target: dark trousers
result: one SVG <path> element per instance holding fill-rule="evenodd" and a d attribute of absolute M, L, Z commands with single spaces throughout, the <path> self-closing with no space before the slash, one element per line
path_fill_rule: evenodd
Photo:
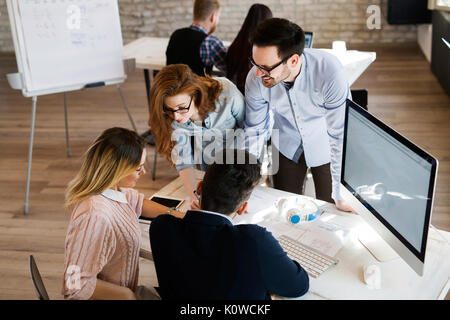
<path fill-rule="evenodd" d="M 303 194 L 305 180 L 307 169 L 307 167 L 303 152 L 298 163 L 296 163 L 282 155 L 276 148 L 273 148 L 273 152 L 277 152 L 279 156 L 279 170 L 273 177 L 274 188 L 277 189 L 298 194 Z M 330 163 L 329 163 L 316 167 L 311 167 L 312 174 L 315 188 L 316 198 L 328 202 L 334 203 L 334 201 L 331 197 L 332 189 L 332 182 L 330 168 Z"/>

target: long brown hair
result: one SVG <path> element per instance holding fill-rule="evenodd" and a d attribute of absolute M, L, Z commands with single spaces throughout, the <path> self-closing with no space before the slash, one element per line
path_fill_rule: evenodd
<path fill-rule="evenodd" d="M 235 39 L 228 49 L 225 60 L 227 67 L 227 78 L 234 82 L 243 95 L 244 94 L 246 77 L 251 67 L 251 65 L 248 59 L 251 55 L 252 51 L 252 46 L 249 40 L 249 36 L 262 21 L 272 18 L 272 11 L 266 5 L 257 3 L 252 5 L 250 8 L 242 26 Z"/>
<path fill-rule="evenodd" d="M 66 200 L 65 203 L 66 207 L 70 208 L 77 203 L 90 196 L 100 194 L 105 190 L 117 185 L 120 180 L 133 172 L 139 167 L 143 151 L 145 147 L 146 143 L 140 136 L 133 131 L 123 128 L 116 127 L 105 130 L 89 148 L 84 157 L 83 163 L 77 175 L 68 185 L 65 196 Z"/>
<path fill-rule="evenodd" d="M 171 157 L 171 151 L 177 142 L 171 140 L 173 131 L 172 124 L 174 120 L 163 111 L 164 103 L 165 98 L 174 96 L 183 93 L 187 94 L 192 97 L 194 102 L 198 109 L 199 115 L 202 119 L 206 118 L 208 113 L 215 111 L 215 104 L 222 90 L 222 86 L 220 82 L 210 77 L 201 77 L 192 72 L 190 68 L 184 64 L 175 64 L 164 67 L 156 76 L 150 91 L 149 116 L 149 124 L 153 133 L 156 137 L 157 152 L 163 155 L 173 164 Z"/>

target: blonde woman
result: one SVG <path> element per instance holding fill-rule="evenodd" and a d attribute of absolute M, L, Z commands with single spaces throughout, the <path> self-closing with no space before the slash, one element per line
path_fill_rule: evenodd
<path fill-rule="evenodd" d="M 150 93 L 149 118 L 149 124 L 156 137 L 156 143 L 158 152 L 166 157 L 177 169 L 191 202 L 191 209 L 199 209 L 199 204 L 194 191 L 196 184 L 194 168 L 197 164 L 203 172 L 214 157 L 213 150 L 221 150 L 225 148 L 235 148 L 239 130 L 234 130 L 243 127 L 244 122 L 245 106 L 244 99 L 241 93 L 231 81 L 223 77 L 201 77 L 192 72 L 188 66 L 183 64 L 175 64 L 164 67 L 155 77 Z"/>
<path fill-rule="evenodd" d="M 134 132 L 123 128 L 113 128 L 105 130 L 88 150 L 84 161 L 78 174 L 69 184 L 66 194 L 66 205 L 72 212 L 65 243 L 65 265 L 63 293 L 65 299 L 137 299 L 135 292 L 137 288 L 139 270 L 138 266 L 141 243 L 141 233 L 138 220 L 138 216 L 153 218 L 161 214 L 171 214 L 179 218 L 184 217 L 184 213 L 166 207 L 144 198 L 144 195 L 133 189 L 139 179 L 146 171 L 144 167 L 146 153 L 144 140 Z"/>

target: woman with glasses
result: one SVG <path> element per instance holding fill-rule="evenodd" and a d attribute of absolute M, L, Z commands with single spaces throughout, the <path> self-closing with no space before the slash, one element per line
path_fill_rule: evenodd
<path fill-rule="evenodd" d="M 222 77 L 215 78 L 198 76 L 186 65 L 182 64 L 168 65 L 160 71 L 155 78 L 150 91 L 149 124 L 156 137 L 157 151 L 166 157 L 171 164 L 175 166 L 179 173 L 186 191 L 190 198 L 192 209 L 199 209 L 199 203 L 194 192 L 196 181 L 194 167 L 196 166 L 205 171 L 207 166 L 214 158 L 215 152 L 225 148 L 234 148 L 240 130 L 234 130 L 243 127 L 245 107 L 244 99 L 241 93 L 231 81 Z"/>
<path fill-rule="evenodd" d="M 89 148 L 80 170 L 77 175 L 69 184 L 66 194 L 66 205 L 72 213 L 65 241 L 65 265 L 63 291 L 64 299 L 136 299 L 139 270 L 139 254 L 141 242 L 141 232 L 138 219 L 140 216 L 154 218 L 161 214 L 170 214 L 182 219 L 186 213 L 171 209 L 150 200 L 144 199 L 144 195 L 133 189 L 139 179 L 146 171 L 144 167 L 146 153 L 144 140 L 134 132 L 123 128 L 112 128 L 104 131 Z M 145 289 L 139 288 L 139 292 L 146 292 Z"/>

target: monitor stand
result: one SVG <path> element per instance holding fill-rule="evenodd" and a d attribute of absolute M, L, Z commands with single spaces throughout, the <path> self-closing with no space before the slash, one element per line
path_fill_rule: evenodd
<path fill-rule="evenodd" d="M 386 262 L 395 259 L 399 257 L 397 253 L 374 231 L 369 232 L 368 233 L 366 229 L 364 232 L 360 232 L 358 236 L 359 241 L 363 244 L 370 253 L 380 262 Z"/>

